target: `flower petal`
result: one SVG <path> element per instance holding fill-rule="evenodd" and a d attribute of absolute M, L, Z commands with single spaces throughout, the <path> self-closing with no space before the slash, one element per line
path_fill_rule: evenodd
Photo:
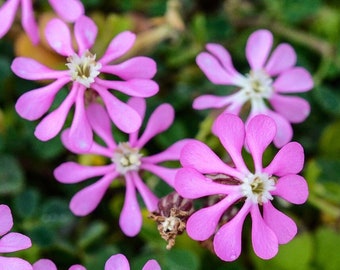
<path fill-rule="evenodd" d="M 238 178 L 242 178 L 242 174 L 233 168 L 232 168 L 223 162 L 208 146 L 203 143 L 199 141 L 192 141 L 184 146 L 180 157 L 180 161 L 183 167 L 189 167 L 194 168 L 201 173 L 206 174 L 218 174 L 220 173 L 232 176 Z"/>
<path fill-rule="evenodd" d="M 112 61 L 115 60 L 123 55 L 132 48 L 136 38 L 135 34 L 129 31 L 124 31 L 116 36 L 110 43 L 105 53 L 101 59 L 97 62 L 100 62 L 103 66 Z"/>
<path fill-rule="evenodd" d="M 272 161 L 264 170 L 266 172 L 271 175 L 284 176 L 290 174 L 295 174 L 299 173 L 302 169 L 304 164 L 304 152 L 303 148 L 299 143 L 295 142 L 290 142 L 281 148 L 275 156 Z"/>
<path fill-rule="evenodd" d="M 255 254 L 259 257 L 263 259 L 271 259 L 277 254 L 278 250 L 278 240 L 275 234 L 271 229 L 264 221 L 261 215 L 258 205 L 254 204 L 251 209 L 252 229 L 252 243 Z"/>
<path fill-rule="evenodd" d="M 293 131 L 291 126 L 289 122 L 283 117 L 279 114 L 273 111 L 269 110 L 268 110 L 264 113 L 269 116 L 275 121 L 277 128 L 276 136 L 275 136 L 273 141 L 275 146 L 279 148 L 291 141 L 293 135 Z"/>
<path fill-rule="evenodd" d="M 93 184 L 81 190 L 74 195 L 70 203 L 70 208 L 73 213 L 78 216 L 84 216 L 92 212 L 98 205 L 102 199 L 106 191 L 109 187 L 112 181 L 117 177 L 117 173 L 113 173 L 107 174 L 102 178 Z"/>
<path fill-rule="evenodd" d="M 48 42 L 51 47 L 59 54 L 67 57 L 72 55 L 75 53 L 72 46 L 71 35 L 70 31 L 68 27 L 62 20 L 56 18 L 51 20 L 50 20 L 46 26 L 45 31 L 45 35 Z"/>
<path fill-rule="evenodd" d="M 278 240 L 279 245 L 280 244 L 285 244 L 292 240 L 296 234 L 297 232 L 297 227 L 295 223 L 292 219 L 276 209 L 271 203 L 272 202 L 268 202 L 263 205 L 263 217 L 265 222 L 271 229 L 275 234 Z"/>
<path fill-rule="evenodd" d="M 288 44 L 282 43 L 284 44 L 279 44 L 276 48 L 272 53 L 265 67 L 265 69 L 271 77 L 279 74 L 293 67 L 296 63 L 296 58 L 297 60 L 296 54 L 292 46 Z"/>
<path fill-rule="evenodd" d="M 106 65 L 101 68 L 101 72 L 105 73 L 109 73 L 117 76 L 125 80 L 138 79 L 136 78 L 143 79 L 151 79 L 156 74 L 157 70 L 156 62 L 152 59 L 148 57 L 141 56 L 139 57 L 135 57 L 118 64 L 114 65 Z"/>
<path fill-rule="evenodd" d="M 0 8 L 0 16 L 1 20 L 0 29 L 0 38 L 2 38 L 8 32 L 12 25 L 19 5 L 20 0 L 9 0 L 2 4 L 2 5 Z"/>
<path fill-rule="evenodd" d="M 126 181 L 126 191 L 124 204 L 120 215 L 119 222 L 120 226 L 122 230 L 126 235 L 131 237 L 136 236 L 139 232 L 142 226 L 142 217 L 140 208 L 138 203 L 134 184 L 132 179 L 130 175 L 126 173 L 125 177 Z"/>
<path fill-rule="evenodd" d="M 174 121 L 175 113 L 173 108 L 170 104 L 164 103 L 159 106 L 154 110 L 149 119 L 145 129 L 143 133 L 137 142 L 137 147 L 141 148 L 152 138 L 168 129 Z"/>
<path fill-rule="evenodd" d="M 78 54 L 81 55 L 87 50 L 91 48 L 95 42 L 98 30 L 97 26 L 96 25 L 93 20 L 86 16 L 82 16 L 75 22 L 74 31 L 75 36 L 78 46 Z"/>
<path fill-rule="evenodd" d="M 240 256 L 241 250 L 242 240 L 241 242 L 242 229 L 244 221 L 249 211 L 250 204 L 245 204 L 236 215 L 229 221 L 225 224 L 216 232 L 213 242 L 214 249 L 216 254 L 221 260 L 226 261 L 234 261 Z"/>
<path fill-rule="evenodd" d="M 69 161 L 61 164 L 54 171 L 54 176 L 59 182 L 69 184 L 73 183 L 77 183 L 91 178 L 94 177 L 104 175 L 110 172 L 114 171 L 114 165 L 94 166 L 87 166 L 79 164 L 78 163 Z"/>
<path fill-rule="evenodd" d="M 132 178 L 134 183 L 145 204 L 145 205 L 149 212 L 152 212 L 156 210 L 157 208 L 158 203 L 159 199 L 158 198 L 142 180 L 138 174 L 139 173 L 133 172 L 132 171 L 131 176 Z"/>
<path fill-rule="evenodd" d="M 146 163 L 142 163 L 141 167 L 140 168 L 147 171 L 151 172 L 156 175 L 164 181 L 170 186 L 173 187 L 174 183 L 175 176 L 177 172 L 178 169 L 176 168 L 168 168 L 160 166 L 154 164 Z"/>
<path fill-rule="evenodd" d="M 84 8 L 80 0 L 49 0 L 49 2 L 52 7 L 58 15 L 60 17 L 64 20 L 68 22 L 73 22 L 77 20 L 83 13 L 84 15 Z"/>
<path fill-rule="evenodd" d="M 219 139 L 226 150 L 232 159 L 235 165 L 238 170 L 244 173 L 249 172 L 244 162 L 241 154 L 245 138 L 245 129 L 244 124 L 241 119 L 237 116 L 232 114 L 227 113 L 223 113 L 216 119 L 213 125 L 213 131 Z"/>
<path fill-rule="evenodd" d="M 207 109 L 214 108 L 220 108 L 228 105 L 231 101 L 230 99 L 225 97 L 226 96 L 205 95 L 202 95 L 194 99 L 193 104 L 193 108 L 197 110 Z"/>
<path fill-rule="evenodd" d="M 276 80 L 274 81 L 273 86 L 275 90 L 276 91 L 280 93 L 285 93 L 304 92 L 308 91 L 312 89 L 314 85 L 312 77 L 309 72 L 305 69 L 301 67 L 294 67 L 280 74 Z"/>
<path fill-rule="evenodd" d="M 130 270 L 130 266 L 128 261 L 126 257 L 122 254 L 117 254 L 112 256 L 106 261 L 104 270 Z"/>
<path fill-rule="evenodd" d="M 0 252 L 3 253 L 13 252 L 21 250 L 26 249 L 32 246 L 32 242 L 31 242 L 30 238 L 20 233 L 12 232 L 10 232 L 2 237 L 0 240 Z"/>
<path fill-rule="evenodd" d="M 186 198 L 195 199 L 211 195 L 221 195 L 221 194 L 225 195 L 229 194 L 236 193 L 239 188 L 238 186 L 220 184 L 207 177 L 206 177 L 193 168 L 182 168 L 178 170 L 178 171 L 175 177 L 174 186 L 176 190 L 182 197 Z"/>
<path fill-rule="evenodd" d="M 32 1 L 23 0 L 22 2 L 21 0 L 21 20 L 23 28 L 31 40 L 33 44 L 37 44 L 39 41 L 39 29 L 37 23 L 35 19 L 34 14 L 32 3 Z"/>
<path fill-rule="evenodd" d="M 276 183 L 276 189 L 271 192 L 273 195 L 277 195 L 281 197 L 291 203 L 296 204 L 301 204 L 305 203 L 308 197 L 308 186 L 306 181 L 302 176 L 298 175 L 289 175 L 279 178 L 277 185 Z"/>
<path fill-rule="evenodd" d="M 143 266 L 142 270 L 161 270 L 161 268 L 157 261 L 155 260 L 150 260 Z"/>
<path fill-rule="evenodd" d="M 24 57 L 18 57 L 13 60 L 11 67 L 12 70 L 18 77 L 29 80 L 57 79 L 60 78 L 60 79 L 66 75 L 69 81 L 70 77 L 65 74 L 68 74 L 67 71 L 59 71 L 53 70 L 45 66 L 33 59 Z M 65 82 L 65 79 L 61 80 Z"/>
<path fill-rule="evenodd" d="M 39 260 L 33 264 L 33 270 L 57 270 L 57 268 L 56 266 L 51 260 L 47 259 L 41 259 Z"/>
<path fill-rule="evenodd" d="M 85 270 L 87 269 L 83 266 L 78 264 L 77 265 L 73 265 L 68 269 L 71 270 Z"/>
<path fill-rule="evenodd" d="M 145 99 L 137 97 L 132 97 L 128 100 L 127 104 L 131 107 L 139 114 L 141 119 L 144 119 L 146 108 L 146 103 Z M 130 145 L 134 147 L 136 145 L 138 138 L 140 129 L 139 131 L 139 129 L 129 134 L 129 141 Z"/>
<path fill-rule="evenodd" d="M 4 235 L 5 234 L 10 231 L 13 226 L 13 220 L 10 208 L 6 205 L 2 204 L 0 206 L 0 218 L 1 216 L 0 223 L 0 236 Z"/>
<path fill-rule="evenodd" d="M 271 32 L 267 30 L 263 29 L 253 32 L 249 37 L 246 46 L 246 57 L 252 70 L 256 70 L 261 69 L 263 68 L 272 47 L 273 41 L 273 36 Z"/>
<path fill-rule="evenodd" d="M 262 157 L 265 150 L 273 140 L 276 133 L 276 125 L 274 121 L 269 117 L 265 115 L 258 115 L 250 119 L 246 127 L 246 143 L 249 150 L 253 158 L 254 163 L 256 172 L 262 172 Z"/>
<path fill-rule="evenodd" d="M 26 261 L 20 258 L 16 258 L 6 257 L 0 256 L 0 269 L 3 270 L 33 270 L 32 266 Z M 53 268 L 51 269 L 43 269 L 46 270 L 54 270 Z"/>
<path fill-rule="evenodd" d="M 288 96 L 278 95 L 274 95 L 269 99 L 270 103 L 274 109 L 276 111 L 288 120 L 289 122 L 294 123 L 298 123 L 302 122 L 306 119 L 310 112 L 310 106 L 308 102 L 306 100 L 299 97 Z"/>

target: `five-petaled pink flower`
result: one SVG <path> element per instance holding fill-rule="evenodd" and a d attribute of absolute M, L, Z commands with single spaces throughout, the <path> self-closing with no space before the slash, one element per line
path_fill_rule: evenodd
<path fill-rule="evenodd" d="M 310 114 L 310 107 L 307 101 L 299 97 L 286 95 L 295 92 L 302 92 L 309 91 L 313 86 L 313 81 L 311 76 L 304 68 L 295 66 L 296 62 L 296 55 L 294 49 L 288 44 L 279 44 L 269 57 L 273 42 L 273 35 L 267 30 L 258 30 L 251 34 L 246 45 L 246 57 L 249 63 L 251 69 L 248 74 L 243 75 L 236 71 L 232 63 L 230 54 L 220 44 L 207 44 L 206 48 L 209 52 L 203 52 L 198 55 L 196 60 L 198 65 L 212 83 L 223 85 L 234 85 L 238 87 L 238 91 L 228 96 L 203 95 L 195 99 L 193 105 L 194 109 L 221 108 L 227 107 L 224 111 L 235 114 L 239 114 L 244 104 L 249 101 L 251 105 L 251 109 L 247 120 L 258 114 L 266 114 L 274 119 L 278 128 L 277 133 L 274 139 L 274 143 L 278 148 L 290 141 L 293 133 L 292 128 L 290 123 L 298 123 L 303 121 Z M 270 107 L 266 106 L 268 101 Z"/>
<path fill-rule="evenodd" d="M 86 215 L 93 211 L 97 206 L 112 182 L 120 176 L 125 177 L 126 191 L 125 202 L 121 213 L 119 222 L 121 228 L 126 235 L 131 236 L 138 234 L 142 225 L 142 217 L 136 195 L 136 188 L 143 199 L 147 209 L 151 212 L 157 208 L 158 199 L 143 182 L 139 174 L 140 170 L 146 170 L 158 176 L 171 186 L 173 186 L 174 178 L 178 168 L 167 168 L 156 164 L 166 161 L 178 160 L 181 149 L 190 139 L 180 140 L 162 152 L 154 155 L 144 156 L 141 151 L 145 144 L 153 137 L 169 128 L 174 119 L 174 109 L 168 104 L 163 104 L 156 108 L 150 117 L 143 134 L 138 138 L 138 134 L 139 130 L 129 135 L 129 140 L 125 142 L 116 143 L 112 135 L 110 120 L 105 110 L 98 104 L 90 104 L 86 110 L 86 114 L 94 131 L 105 143 L 105 147 L 94 142 L 88 153 L 104 156 L 112 160 L 108 165 L 100 166 L 86 166 L 73 162 L 65 162 L 55 169 L 54 174 L 57 180 L 63 183 L 77 183 L 98 176 L 102 176 L 100 180 L 80 191 L 73 197 L 70 203 L 70 207 L 73 213 L 80 216 Z M 128 103 L 131 106 L 137 111 L 142 119 L 144 118 L 146 103 L 144 99 L 140 98 L 131 98 Z M 73 147 L 73 143 L 68 134 L 72 130 L 65 130 L 62 135 L 62 140 L 66 148 L 75 153 L 82 153 Z"/>
<path fill-rule="evenodd" d="M 29 248 L 32 244 L 30 239 L 26 236 L 20 233 L 13 232 L 9 232 L 13 226 L 13 220 L 10 208 L 6 205 L 0 204 L 0 237 L 1 235 L 0 244 L 0 253 L 8 253 L 17 251 Z M 20 270 L 32 270 L 32 266 L 26 261 L 20 258 L 10 257 L 6 257 L 0 256 L 0 270 L 14 270 L 12 269 Z"/>
<path fill-rule="evenodd" d="M 187 232 L 190 237 L 199 241 L 203 241 L 214 235 L 213 245 L 217 256 L 226 261 L 232 261 L 239 257 L 241 250 L 241 234 L 244 221 L 249 212 L 252 220 L 252 243 L 255 253 L 263 259 L 270 259 L 278 253 L 278 244 L 288 243 L 297 234 L 297 226 L 293 220 L 275 208 L 272 203 L 274 196 L 278 196 L 291 203 L 301 204 L 306 201 L 308 194 L 308 189 L 305 179 L 297 174 L 302 170 L 304 162 L 304 155 L 302 146 L 296 142 L 290 142 L 282 147 L 268 166 L 264 167 L 262 163 L 262 157 L 265 150 L 275 137 L 276 127 L 274 120 L 264 114 L 253 117 L 246 126 L 238 116 L 228 113 L 224 113 L 219 116 L 214 124 L 214 131 L 233 161 L 234 166 L 230 166 L 225 163 L 204 143 L 197 141 L 188 143 L 181 152 L 180 160 L 183 168 L 178 171 L 175 180 L 175 188 L 180 195 L 186 198 L 194 199 L 206 196 L 217 195 L 221 197 L 220 201 L 213 205 L 199 210 L 189 217 L 187 224 Z M 241 200 L 243 204 L 237 214 L 219 228 L 219 222 L 224 213 Z M 250 151 L 254 165 L 254 172 L 250 171 L 242 158 L 242 149 L 244 145 Z M 226 176 L 231 177 L 236 181 L 215 181 L 216 177 L 222 179 Z"/>
<path fill-rule="evenodd" d="M 72 106 L 75 105 L 75 110 L 69 134 L 72 138 L 75 146 L 84 151 L 89 149 L 93 141 L 93 134 L 85 112 L 86 104 L 95 102 L 97 94 L 101 97 L 112 120 L 118 128 L 127 133 L 135 132 L 141 126 L 141 119 L 138 113 L 129 106 L 110 93 L 108 89 L 114 89 L 131 96 L 144 97 L 150 97 L 158 92 L 158 85 L 151 78 L 156 74 L 156 63 L 150 57 L 135 57 L 118 64 L 108 64 L 123 55 L 134 45 L 136 35 L 128 31 L 123 32 L 112 40 L 103 56 L 97 62 L 96 55 L 89 51 L 95 41 L 97 33 L 97 27 L 91 19 L 82 15 L 75 23 L 74 32 L 78 47 L 78 54 L 72 47 L 72 40 L 69 28 L 64 22 L 58 19 L 51 19 L 46 28 L 46 37 L 51 47 L 60 54 L 66 57 L 68 70 L 52 70 L 32 59 L 21 57 L 16 58 L 13 62 L 12 69 L 19 77 L 31 80 L 55 79 L 55 81 L 44 87 L 30 91 L 22 95 L 18 100 L 15 107 L 20 116 L 29 120 L 35 120 L 41 117 L 49 110 L 57 94 L 65 84 L 72 82 L 72 86 L 67 96 L 57 109 L 45 116 L 36 128 L 35 134 L 38 139 L 45 141 L 54 137 L 59 133 Z M 123 80 L 107 80 L 98 76 L 103 73 L 115 75 Z"/>
<path fill-rule="evenodd" d="M 32 5 L 32 0 L 7 0 L 0 8 L 0 17 L 1 21 L 0 28 L 0 39 L 8 32 L 12 25 L 16 14 L 20 4 L 21 4 L 21 18 L 22 26 L 25 31 L 33 43 L 36 44 L 39 42 L 39 30 L 37 24 L 34 17 L 34 13 Z M 57 14 L 64 20 L 69 22 L 73 22 L 81 16 L 84 12 L 84 8 L 80 0 L 48 0 L 50 4 Z"/>

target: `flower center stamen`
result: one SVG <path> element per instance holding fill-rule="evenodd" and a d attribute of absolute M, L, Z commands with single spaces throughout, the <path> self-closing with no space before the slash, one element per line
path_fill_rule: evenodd
<path fill-rule="evenodd" d="M 272 95 L 273 91 L 273 89 L 272 85 L 273 81 L 271 77 L 263 70 L 251 70 L 249 74 L 246 75 L 246 80 L 243 86 L 243 90 L 249 98 L 268 98 Z"/>
<path fill-rule="evenodd" d="M 127 172 L 132 171 L 138 171 L 141 164 L 141 160 L 142 154 L 140 153 L 138 148 L 132 148 L 128 142 L 122 142 L 124 143 L 119 143 L 118 147 L 115 150 L 112 158 L 112 162 L 116 165 L 116 169 L 120 174 L 125 175 Z"/>
<path fill-rule="evenodd" d="M 101 63 L 95 62 L 96 56 L 97 55 L 93 55 L 91 52 L 87 51 L 86 50 L 80 58 L 79 55 L 75 54 L 67 58 L 67 62 L 69 62 L 65 65 L 69 68 L 71 77 L 73 81 L 76 81 L 82 84 L 86 87 L 89 88 L 91 84 L 92 83 L 93 83 L 95 78 L 100 74 L 100 70 L 102 66 Z"/>

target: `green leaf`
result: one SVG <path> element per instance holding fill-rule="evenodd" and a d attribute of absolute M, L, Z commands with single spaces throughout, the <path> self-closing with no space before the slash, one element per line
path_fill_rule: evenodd
<path fill-rule="evenodd" d="M 0 195 L 6 195 L 11 194 L 11 195 L 19 193 L 22 190 L 24 182 L 24 176 L 21 168 L 19 164 L 15 158 L 11 156 L 7 155 L 1 155 L 0 158 Z"/>
<path fill-rule="evenodd" d="M 79 242 L 79 246 L 83 249 L 90 245 L 100 238 L 100 237 L 104 235 L 104 234 L 107 230 L 107 228 L 106 224 L 100 221 L 95 221 L 89 225 L 88 226 L 86 230 L 82 235 L 82 237 L 80 241 Z"/>
<path fill-rule="evenodd" d="M 319 148 L 321 153 L 329 158 L 340 158 L 340 144 L 339 135 L 340 125 L 340 121 L 338 121 L 331 124 L 325 128 L 321 136 L 320 141 Z"/>
<path fill-rule="evenodd" d="M 321 85 L 313 90 L 312 92 L 314 99 L 323 109 L 326 113 L 329 113 L 338 116 L 340 115 L 340 92 L 334 90 L 334 91 L 330 88 L 324 85 Z"/>
<path fill-rule="evenodd" d="M 46 247 L 50 247 L 55 242 L 56 238 L 56 234 L 53 230 L 49 228 L 44 225 L 40 225 L 29 231 L 28 235 L 31 239 L 32 243 L 34 243 L 34 244 L 44 248 Z"/>
<path fill-rule="evenodd" d="M 43 225 L 50 227 L 62 227 L 70 225 L 73 221 L 75 217 L 74 216 L 70 211 L 67 202 L 63 200 L 56 198 L 55 198 L 48 200 L 42 207 L 42 213 L 40 218 Z"/>
<path fill-rule="evenodd" d="M 199 265 L 200 263 L 199 259 L 196 254 L 188 250 L 180 249 L 172 249 L 171 251 L 167 252 L 165 257 L 164 260 L 164 264 L 162 264 L 162 269 L 165 270 L 170 270 L 174 269 L 179 270 L 194 270 L 199 269 Z"/>
<path fill-rule="evenodd" d="M 39 194 L 37 190 L 33 189 L 28 189 L 17 195 L 14 199 L 14 209 L 17 215 L 22 218 L 29 218 L 33 217 L 36 213 L 38 208 Z"/>

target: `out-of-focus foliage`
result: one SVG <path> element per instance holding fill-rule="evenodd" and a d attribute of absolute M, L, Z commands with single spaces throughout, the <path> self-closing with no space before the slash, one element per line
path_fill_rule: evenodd
<path fill-rule="evenodd" d="M 310 102 L 312 111 L 305 123 L 294 125 L 294 140 L 304 145 L 306 166 L 302 173 L 309 183 L 310 193 L 309 201 L 301 206 L 280 205 L 298 224 L 299 234 L 293 241 L 280 247 L 279 254 L 272 260 L 264 261 L 255 257 L 250 245 L 250 231 L 245 229 L 243 253 L 237 261 L 232 263 L 223 262 L 201 245 L 188 238 L 185 234 L 177 238 L 175 247 L 170 251 L 165 248 L 166 244 L 159 236 L 155 223 L 148 219 L 145 211 L 143 230 L 137 237 L 127 238 L 119 229 L 118 220 L 125 190 L 123 185 L 115 182 L 99 206 L 91 215 L 84 217 L 74 217 L 68 208 L 71 196 L 80 189 L 80 185 L 61 185 L 53 178 L 53 169 L 66 160 L 79 160 L 83 163 L 98 164 L 104 162 L 96 157 L 85 156 L 77 157 L 64 149 L 58 138 L 48 142 L 39 142 L 33 134 L 36 123 L 20 119 L 13 108 L 17 98 L 26 91 L 36 88 L 38 84 L 16 78 L 11 72 L 10 65 L 16 55 L 32 55 L 44 60 L 50 66 L 63 68 L 63 59 L 53 54 L 45 43 L 39 47 L 30 46 L 28 40 L 20 33 L 20 23 L 4 38 L 0 40 L 0 191 L 1 202 L 11 205 L 15 221 L 15 229 L 30 236 L 34 244 L 32 248 L 17 253 L 31 262 L 43 257 L 53 259 L 61 270 L 74 263 L 82 263 L 90 270 L 102 269 L 107 258 L 114 253 L 124 253 L 130 261 L 133 269 L 140 269 L 148 259 L 156 258 L 164 270 L 229 269 L 300 269 L 338 269 L 340 263 L 338 255 L 340 220 L 340 6 L 336 0 L 283 0 L 260 0 L 256 1 L 236 0 L 197 1 L 129 0 L 83 0 L 87 14 L 95 20 L 99 27 L 99 35 L 94 48 L 99 56 L 110 41 L 118 32 L 128 29 L 138 33 L 138 40 L 130 55 L 147 55 L 157 60 L 158 70 L 156 80 L 160 86 L 160 94 L 147 100 L 148 113 L 161 103 L 168 102 L 176 108 L 176 121 L 170 129 L 148 144 L 148 152 L 161 151 L 177 140 L 187 137 L 196 137 L 210 145 L 218 153 L 223 155 L 219 144 L 209 131 L 213 112 L 192 110 L 193 98 L 204 93 L 226 94 L 232 92 L 232 88 L 211 84 L 195 64 L 195 58 L 207 42 L 218 42 L 225 46 L 232 54 L 234 65 L 241 71 L 248 72 L 244 51 L 247 36 L 256 29 L 265 28 L 273 32 L 276 43 L 285 42 L 292 44 L 298 54 L 298 65 L 308 68 L 315 80 L 315 88 L 302 96 Z M 44 0 L 34 2 L 42 27 L 50 15 L 50 9 Z M 146 181 L 160 196 L 169 192 L 169 188 L 161 184 L 153 177 L 146 175 Z M 271 148 L 264 158 L 270 160 L 275 151 Z M 55 107 L 61 99 L 56 99 Z"/>

